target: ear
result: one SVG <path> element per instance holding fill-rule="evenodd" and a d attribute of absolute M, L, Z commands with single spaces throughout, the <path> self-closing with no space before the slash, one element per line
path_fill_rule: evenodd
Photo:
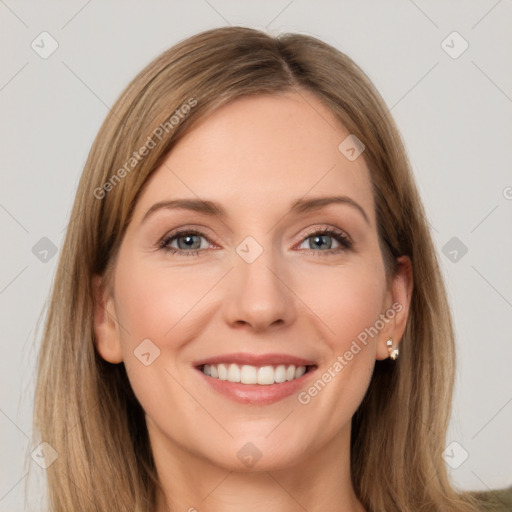
<path fill-rule="evenodd" d="M 405 331 L 410 305 L 413 287 L 412 265 L 409 256 L 401 256 L 397 261 L 397 267 L 386 296 L 385 304 L 386 308 L 384 315 L 388 320 L 379 334 L 377 342 L 377 352 L 376 359 L 381 360 L 389 357 L 389 349 L 386 345 L 387 340 L 392 339 L 392 349 L 397 349 Z"/>
<path fill-rule="evenodd" d="M 113 363 L 119 363 L 123 361 L 117 318 L 115 310 L 115 306 L 111 291 L 106 289 L 101 276 L 95 275 L 92 280 L 95 301 L 94 310 L 94 322 L 95 344 L 97 350 L 101 357 L 107 361 Z"/>

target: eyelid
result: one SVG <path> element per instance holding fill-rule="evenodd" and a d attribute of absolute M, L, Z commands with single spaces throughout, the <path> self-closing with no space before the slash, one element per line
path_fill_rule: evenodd
<path fill-rule="evenodd" d="M 208 241 L 213 243 L 215 236 L 211 234 L 211 230 L 203 226 L 199 225 L 195 225 L 186 225 L 185 226 L 176 228 L 166 232 L 160 239 L 160 242 L 166 239 L 180 235 L 185 234 L 195 234 L 199 236 L 202 236 L 208 240 Z"/>
<path fill-rule="evenodd" d="M 302 242 L 310 236 L 319 233 L 329 232 L 333 232 L 343 237 L 348 243 L 353 244 L 353 241 L 349 234 L 344 230 L 331 225 L 316 225 L 316 226 L 309 228 L 303 233 L 301 235 L 300 241 Z"/>

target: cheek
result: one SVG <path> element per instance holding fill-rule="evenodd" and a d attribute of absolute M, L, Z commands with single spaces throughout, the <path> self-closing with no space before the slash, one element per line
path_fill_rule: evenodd
<path fill-rule="evenodd" d="M 317 432 L 318 442 L 325 442 L 338 431 L 342 425 L 347 425 L 360 404 L 367 390 L 374 369 L 376 353 L 376 337 L 369 336 L 366 330 L 374 326 L 382 310 L 385 287 L 385 276 L 383 267 L 377 258 L 368 262 L 359 260 L 357 264 L 326 268 L 320 268 L 305 280 L 306 272 L 302 281 L 306 285 L 301 289 L 302 297 L 307 297 L 306 303 L 313 311 L 318 318 L 317 325 L 322 326 L 323 337 L 319 341 L 323 349 L 323 357 L 316 379 L 298 395 L 298 400 L 303 413 L 321 419 L 322 433 Z"/>
<path fill-rule="evenodd" d="M 116 297 L 116 311 L 121 327 L 119 331 L 123 355 L 123 360 L 131 386 L 139 402 L 150 418 L 166 417 L 173 412 L 170 404 L 180 404 L 187 400 L 175 371 L 176 360 L 179 359 L 181 346 L 187 343 L 188 336 L 183 330 L 194 315 L 194 306 L 211 286 L 211 275 L 206 282 L 194 277 L 189 270 L 177 268 L 172 271 L 146 265 L 134 258 L 126 257 L 118 266 L 116 273 L 115 293 Z M 176 422 L 175 429 L 182 430 L 181 422 Z"/>
<path fill-rule="evenodd" d="M 362 332 L 374 325 L 382 311 L 385 288 L 385 278 L 383 266 L 375 264 L 368 264 L 323 268 L 315 272 L 310 272 L 309 277 L 303 276 L 301 297 L 307 297 L 306 303 L 325 326 L 325 339 L 336 352 L 347 350 L 353 340 L 357 338 Z"/>
<path fill-rule="evenodd" d="M 134 392 L 145 410 L 152 416 L 162 409 L 162 404 L 179 403 L 187 398 L 177 381 L 176 369 L 183 358 L 182 350 L 197 334 L 204 322 L 206 295 L 218 281 L 221 274 L 210 271 L 199 272 L 197 268 L 177 265 L 172 269 L 164 263 L 157 265 L 149 265 L 127 254 L 119 263 L 116 272 L 115 292 L 116 296 L 116 311 L 121 327 L 119 331 L 123 355 L 123 361 Z"/>
<path fill-rule="evenodd" d="M 155 266 L 151 267 L 138 262 L 131 262 L 127 260 L 124 265 L 120 266 L 116 281 L 116 308 L 120 320 L 127 328 L 127 332 L 122 332 L 123 338 L 123 350 L 133 350 L 133 344 L 139 343 L 146 338 L 150 338 L 154 343 L 162 348 L 178 348 L 180 337 L 172 336 L 183 328 L 184 323 L 188 323 L 200 308 L 199 303 L 218 279 L 211 273 L 199 276 L 194 268 L 178 267 L 171 270 Z"/>

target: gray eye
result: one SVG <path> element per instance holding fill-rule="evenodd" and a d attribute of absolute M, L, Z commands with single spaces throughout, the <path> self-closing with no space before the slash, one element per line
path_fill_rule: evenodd
<path fill-rule="evenodd" d="M 310 248 L 325 248 L 330 249 L 332 245 L 332 238 L 328 235 L 314 235 L 310 237 L 309 236 L 310 244 Z"/>
<path fill-rule="evenodd" d="M 307 237 L 302 244 L 300 248 L 309 249 L 315 249 L 328 250 L 332 248 L 338 247 L 332 243 L 340 245 L 339 244 L 332 235 L 326 234 L 314 234 Z M 307 244 L 307 246 L 303 248 L 303 244 Z"/>
<path fill-rule="evenodd" d="M 177 244 L 179 249 L 185 250 L 198 249 L 201 247 L 201 236 L 196 234 L 187 234 L 176 237 Z"/>

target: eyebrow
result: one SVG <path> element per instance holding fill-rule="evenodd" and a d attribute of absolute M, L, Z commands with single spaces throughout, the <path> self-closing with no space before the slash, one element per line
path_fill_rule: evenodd
<path fill-rule="evenodd" d="M 227 217 L 227 212 L 220 204 L 210 200 L 192 199 L 176 199 L 157 202 L 151 206 L 142 219 L 141 224 L 143 223 L 156 212 L 160 210 L 168 210 L 181 209 L 193 211 L 212 216 Z M 345 204 L 354 207 L 362 216 L 369 225 L 369 219 L 364 209 L 358 203 L 348 196 L 329 196 L 327 197 L 320 197 L 308 199 L 299 199 L 292 203 L 290 209 L 290 213 L 303 213 L 315 211 L 331 204 Z"/>

